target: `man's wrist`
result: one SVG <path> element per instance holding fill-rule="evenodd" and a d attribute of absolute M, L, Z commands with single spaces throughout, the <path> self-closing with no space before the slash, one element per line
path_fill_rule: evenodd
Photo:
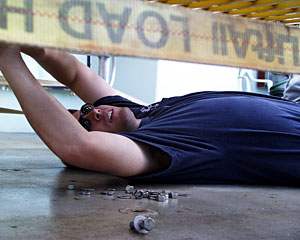
<path fill-rule="evenodd" d="M 1 71 L 3 71 L 8 68 L 10 71 L 10 69 L 14 69 L 14 64 L 18 62 L 22 59 L 20 54 L 20 50 L 16 48 L 10 48 L 8 47 L 7 49 L 3 50 L 0 55 L 0 67 Z"/>

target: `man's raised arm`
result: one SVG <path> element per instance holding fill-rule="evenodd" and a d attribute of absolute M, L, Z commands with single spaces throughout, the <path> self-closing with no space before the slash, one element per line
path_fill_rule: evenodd
<path fill-rule="evenodd" d="M 93 71 L 81 62 L 74 56 L 62 51 L 52 49 L 44 48 L 29 47 L 23 46 L 21 49 L 23 53 L 27 54 L 33 58 L 49 73 L 57 80 L 68 87 L 74 92 L 85 102 L 93 103 L 97 100 L 102 97 L 113 95 L 121 95 L 121 93 L 110 86 L 98 75 Z"/>
<path fill-rule="evenodd" d="M 82 168 L 110 173 L 122 176 L 130 176 L 147 172 L 157 168 L 157 162 L 152 161 L 151 154 L 149 148 L 120 135 L 102 132 L 87 132 L 71 114 L 52 96 L 44 89 L 29 71 L 21 57 L 20 50 L 18 47 L 0 46 L 0 69 L 10 85 L 20 104 L 26 117 L 33 128 L 49 148 L 59 157 L 65 162 Z"/>

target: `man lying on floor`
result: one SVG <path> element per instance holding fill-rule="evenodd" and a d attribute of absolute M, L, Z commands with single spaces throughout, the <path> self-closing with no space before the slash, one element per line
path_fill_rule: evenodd
<path fill-rule="evenodd" d="M 112 88 L 100 77 L 73 56 L 61 51 L 23 47 L 22 51 L 31 56 L 56 79 L 67 86 L 79 96 L 84 102 L 89 103 L 71 115 L 60 103 L 44 90 L 32 75 L 22 60 L 19 47 L 6 47 L 0 48 L 0 68 L 15 94 L 30 124 L 49 148 L 65 163 L 82 168 L 142 180 L 175 183 L 232 184 L 271 184 L 300 185 L 300 107 L 297 103 L 279 98 L 251 93 L 235 92 L 198 92 L 179 97 L 168 98 L 148 106 L 136 103 L 117 90 Z"/>

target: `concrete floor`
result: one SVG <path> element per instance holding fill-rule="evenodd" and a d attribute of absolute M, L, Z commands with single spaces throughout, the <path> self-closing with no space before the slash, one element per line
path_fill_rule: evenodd
<path fill-rule="evenodd" d="M 300 196 L 299 189 L 284 187 L 231 186 L 155 185 L 136 185 L 135 188 L 161 191 L 166 189 L 189 195 L 162 202 L 145 199 L 141 200 L 131 199 L 120 199 L 115 196 L 124 194 L 124 188 L 127 184 L 126 180 L 103 174 L 79 170 L 66 169 L 59 159 L 50 152 L 35 134 L 16 134 L 0 133 L 0 239 L 31 239 L 136 239 L 205 239 L 209 240 L 226 239 L 234 240 L 239 239 L 300 239 Z M 152 217 L 156 222 L 156 227 L 146 235 L 137 234 L 129 229 L 129 223 L 139 214 Z M 78 189 L 83 187 L 97 189 L 91 196 L 83 196 L 78 194 Z M 99 194 L 108 188 L 114 188 L 118 191 L 112 197 Z M 75 191 L 67 190 L 67 185 L 71 183 L 75 185 Z"/>

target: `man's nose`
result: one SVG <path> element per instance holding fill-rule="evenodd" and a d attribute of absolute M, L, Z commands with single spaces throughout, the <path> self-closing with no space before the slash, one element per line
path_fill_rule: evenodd
<path fill-rule="evenodd" d="M 101 120 L 102 115 L 102 111 L 99 109 L 94 108 L 91 112 L 86 115 L 86 118 L 90 120 Z"/>

